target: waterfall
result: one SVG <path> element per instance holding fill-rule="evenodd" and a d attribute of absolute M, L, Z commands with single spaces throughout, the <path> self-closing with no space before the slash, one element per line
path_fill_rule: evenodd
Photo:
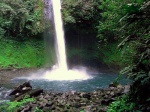
<path fill-rule="evenodd" d="M 52 40 L 50 38 L 51 37 L 55 37 L 55 42 L 56 54 L 57 62 L 55 66 L 50 70 L 47 70 L 43 75 L 36 77 L 41 79 L 56 80 L 86 80 L 90 78 L 91 78 L 88 74 L 86 70 L 87 69 L 83 67 L 71 69 L 71 70 L 68 69 L 66 56 L 65 43 L 64 32 L 62 19 L 61 14 L 61 0 L 44 0 L 45 6 L 44 8 L 45 20 L 46 25 L 49 25 L 49 31 L 47 29 L 46 31 L 50 32 L 50 37 L 46 37 L 47 38 L 46 41 L 48 40 Z M 35 80 L 35 76 L 33 75 L 34 76 L 30 76 L 30 79 L 34 78 Z M 49 47 L 48 44 L 47 44 L 47 48 Z M 51 44 L 50 42 L 49 45 Z M 45 42 L 47 43 L 49 42 Z"/>
<path fill-rule="evenodd" d="M 61 16 L 61 0 L 44 0 L 44 17 L 46 28 L 48 25 L 48 27 L 45 31 L 46 35 L 45 33 L 46 38 L 45 40 L 46 50 L 49 50 L 51 46 L 51 44 L 53 45 L 53 43 L 50 43 L 48 42 L 55 42 L 57 63 L 56 66 L 52 67 L 50 70 L 44 69 L 39 70 L 38 72 L 29 74 L 29 77 L 20 77 L 20 79 L 37 80 L 35 79 L 40 80 L 44 79 L 51 81 L 76 81 L 87 80 L 93 78 L 93 77 L 88 74 L 86 67 L 81 67 L 81 66 L 76 68 L 68 69 L 66 58 L 65 42 L 64 35 L 63 24 Z M 52 52 L 47 51 L 48 55 L 52 55 Z M 50 38 L 52 37 L 55 37 L 55 41 L 52 41 L 54 40 Z M 53 53 L 54 54 L 55 50 Z"/>
<path fill-rule="evenodd" d="M 58 68 L 63 70 L 66 71 L 68 70 L 66 58 L 65 42 L 64 36 L 64 32 L 62 19 L 61 14 L 61 5 L 60 0 L 52 0 L 53 14 L 55 30 L 56 42 L 56 49 L 58 64 Z"/>

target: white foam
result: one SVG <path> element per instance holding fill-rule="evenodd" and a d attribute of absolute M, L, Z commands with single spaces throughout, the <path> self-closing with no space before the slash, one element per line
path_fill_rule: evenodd
<path fill-rule="evenodd" d="M 59 69 L 55 69 L 51 71 L 46 71 L 46 72 L 43 77 L 44 79 L 51 80 L 60 80 L 58 81 L 66 80 L 70 80 L 72 81 L 75 80 L 73 81 L 78 80 L 86 80 L 92 78 L 90 75 L 89 76 L 85 69 L 79 69 L 81 70 L 76 69 L 68 70 L 66 71 L 62 69 L 57 68 Z"/>
<path fill-rule="evenodd" d="M 36 80 L 41 80 L 43 79 L 51 81 L 78 81 L 87 80 L 93 78 L 93 76 L 89 75 L 86 68 L 85 67 L 81 67 L 75 68 L 68 70 L 60 69 L 60 68 L 55 66 L 52 70 L 39 70 L 38 72 L 29 74 L 28 76 L 24 77 L 17 77 L 17 79 L 21 79 Z"/>

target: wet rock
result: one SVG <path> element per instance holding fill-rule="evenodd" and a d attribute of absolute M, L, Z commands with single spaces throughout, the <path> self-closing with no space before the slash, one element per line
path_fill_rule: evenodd
<path fill-rule="evenodd" d="M 41 94 L 42 92 L 43 94 L 43 89 L 34 89 L 36 90 L 32 90 L 28 93 L 30 97 L 35 97 Z"/>
<path fill-rule="evenodd" d="M 56 109 L 55 105 L 54 105 L 50 107 L 51 110 L 55 110 Z"/>
<path fill-rule="evenodd" d="M 126 85 L 125 84 L 123 93 L 127 94 L 128 93 L 130 89 L 130 85 Z"/>
<path fill-rule="evenodd" d="M 44 97 L 45 99 L 49 99 L 50 97 L 49 93 L 48 95 L 47 93 Z"/>
<path fill-rule="evenodd" d="M 91 95 L 87 93 L 86 93 L 82 95 L 83 98 L 87 98 L 89 101 L 91 99 Z"/>
<path fill-rule="evenodd" d="M 28 91 L 32 89 L 32 88 L 29 82 L 26 82 L 22 84 L 14 88 L 14 89 L 9 95 L 9 96 L 16 95 L 17 98 L 18 96 L 24 94 Z"/>
<path fill-rule="evenodd" d="M 55 103 L 51 102 L 49 102 L 45 104 L 47 105 L 45 106 L 49 107 L 53 105 Z"/>
<path fill-rule="evenodd" d="M 90 112 L 92 106 L 90 105 L 86 106 L 85 105 L 84 110 L 86 112 Z"/>
<path fill-rule="evenodd" d="M 108 105 L 115 100 L 111 99 L 104 99 L 102 100 L 101 101 L 101 105 Z"/>
<path fill-rule="evenodd" d="M 10 96 L 18 94 L 16 93 L 21 93 L 21 89 L 20 91 L 18 87 L 17 89 L 12 91 L 9 95 Z"/>
<path fill-rule="evenodd" d="M 24 92 L 30 91 L 32 88 L 30 87 L 23 87 L 22 90 Z"/>
<path fill-rule="evenodd" d="M 30 87 L 32 90 L 32 86 L 31 86 L 29 81 L 26 82 L 21 85 L 24 87 Z"/>
<path fill-rule="evenodd" d="M 109 84 L 109 87 L 115 87 L 117 86 L 113 83 Z"/>
<path fill-rule="evenodd" d="M 49 107 L 44 107 L 43 110 L 45 112 L 49 112 L 50 111 Z"/>
<path fill-rule="evenodd" d="M 110 92 L 110 94 L 112 97 L 116 95 L 115 94 L 112 90 L 112 92 Z"/>
<path fill-rule="evenodd" d="M 30 108 L 31 107 L 27 106 L 20 112 L 29 112 Z"/>
<path fill-rule="evenodd" d="M 123 90 L 124 92 L 124 87 L 120 85 L 119 85 L 115 87 L 108 87 L 110 88 L 96 90 L 92 92 L 78 92 L 72 91 L 60 93 L 61 92 L 43 92 L 43 90 L 41 89 L 31 90 L 27 92 L 25 92 L 31 96 L 29 97 L 33 97 L 37 100 L 36 101 L 26 104 L 30 107 L 32 107 L 29 111 L 33 112 L 35 108 L 36 110 L 36 107 L 40 109 L 43 109 L 45 112 L 50 110 L 53 112 L 63 112 L 67 111 L 72 112 L 79 112 L 82 110 L 84 110 L 86 112 L 106 112 L 107 108 L 108 105 L 115 100 L 115 99 L 118 95 L 122 95 Z M 29 90 L 31 88 L 23 88 Z M 21 96 L 22 96 L 21 94 L 18 98 Z"/>
<path fill-rule="evenodd" d="M 42 92 L 43 94 L 43 90 L 42 89 L 38 89 L 32 90 L 32 87 L 29 82 L 27 82 L 23 83 L 22 85 L 20 85 L 13 90 L 9 95 L 10 97 L 11 95 L 11 101 L 15 101 L 13 100 L 18 101 L 19 101 L 23 99 L 26 95 L 29 95 L 31 97 L 35 97 L 41 94 Z"/>
<path fill-rule="evenodd" d="M 24 95 L 20 95 L 17 97 L 15 96 L 14 100 L 12 97 L 11 101 L 20 101 L 28 94 L 22 94 Z"/>
<path fill-rule="evenodd" d="M 107 111 L 107 107 L 106 106 L 104 107 L 98 107 L 97 112 L 106 112 Z"/>
<path fill-rule="evenodd" d="M 48 105 L 48 104 L 44 102 L 40 102 L 38 107 L 41 109 L 42 109 L 46 107 L 50 107 L 50 105 Z M 51 105 L 52 107 L 52 104 Z"/>
<path fill-rule="evenodd" d="M 37 104 L 32 104 L 31 102 L 30 106 L 35 109 L 37 106 Z"/>
<path fill-rule="evenodd" d="M 116 88 L 114 87 L 110 87 L 109 86 L 110 90 L 114 90 Z"/>
<path fill-rule="evenodd" d="M 81 106 L 86 106 L 86 105 L 85 101 L 84 103 L 80 103 Z"/>
<path fill-rule="evenodd" d="M 40 94 L 36 93 L 37 91 L 32 90 L 32 91 L 27 92 L 24 94 L 20 95 L 16 97 L 15 95 L 15 97 L 11 97 L 11 101 L 19 101 L 23 99 L 26 95 L 29 95 L 29 97 L 33 97 L 34 96 L 35 97 Z M 35 93 L 34 94 L 34 92 L 35 92 Z"/>
<path fill-rule="evenodd" d="M 117 88 L 119 93 L 122 93 L 124 91 L 124 87 L 122 85 L 118 85 Z"/>
<path fill-rule="evenodd" d="M 105 94 L 110 95 L 111 91 L 109 90 L 108 89 L 105 93 Z"/>
<path fill-rule="evenodd" d="M 75 96 L 74 98 L 77 102 L 78 100 L 79 102 L 80 98 L 79 96 Z"/>

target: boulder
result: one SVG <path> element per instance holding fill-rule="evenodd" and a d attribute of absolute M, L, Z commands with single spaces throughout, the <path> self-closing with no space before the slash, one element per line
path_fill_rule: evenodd
<path fill-rule="evenodd" d="M 31 97 L 35 97 L 41 94 L 42 92 L 43 94 L 43 89 L 34 89 L 36 90 L 32 90 L 28 92 L 29 96 Z"/>
<path fill-rule="evenodd" d="M 19 101 L 23 99 L 26 95 L 29 95 L 29 97 L 35 97 L 41 94 L 42 92 L 43 94 L 43 89 L 38 89 L 32 90 L 32 86 L 30 85 L 29 81 L 26 82 L 16 87 L 16 88 L 8 95 L 11 96 L 11 101 Z"/>
<path fill-rule="evenodd" d="M 123 93 L 126 94 L 128 93 L 130 89 L 130 85 L 126 85 L 125 84 Z"/>
<path fill-rule="evenodd" d="M 108 106 L 111 102 L 115 101 L 112 99 L 105 99 L 101 100 L 101 105 L 107 105 Z"/>
<path fill-rule="evenodd" d="M 29 82 L 30 81 L 28 81 L 24 83 L 14 88 L 14 89 L 9 95 L 9 96 L 16 95 L 17 98 L 18 96 L 23 94 L 32 89 L 32 87 Z"/>
<path fill-rule="evenodd" d="M 28 87 L 32 88 L 32 86 L 31 86 L 29 81 L 26 82 L 21 85 L 24 87 Z"/>
<path fill-rule="evenodd" d="M 109 87 L 116 87 L 116 86 L 113 82 L 109 84 Z"/>
<path fill-rule="evenodd" d="M 84 98 L 87 98 L 89 101 L 91 99 L 91 95 L 88 93 L 84 93 L 86 94 L 82 94 L 83 99 Z"/>
<path fill-rule="evenodd" d="M 29 112 L 30 108 L 31 107 L 27 106 L 20 112 Z"/>

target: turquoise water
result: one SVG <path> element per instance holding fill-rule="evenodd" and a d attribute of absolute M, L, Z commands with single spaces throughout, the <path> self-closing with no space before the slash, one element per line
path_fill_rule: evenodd
<path fill-rule="evenodd" d="M 39 88 L 49 91 L 55 91 L 59 92 L 72 91 L 88 92 L 93 91 L 97 89 L 105 88 L 109 86 L 108 85 L 116 79 L 118 75 L 116 74 L 110 74 L 100 73 L 98 74 L 92 74 L 93 78 L 91 79 L 79 81 L 56 81 L 42 80 L 44 79 L 40 80 L 30 80 L 31 86 L 34 88 Z M 128 84 L 132 81 L 128 80 L 125 76 L 122 76 L 121 80 L 119 80 L 119 83 L 123 85 Z M 12 80 L 12 83 L 19 83 L 27 81 L 26 79 L 21 79 L 17 78 Z"/>

